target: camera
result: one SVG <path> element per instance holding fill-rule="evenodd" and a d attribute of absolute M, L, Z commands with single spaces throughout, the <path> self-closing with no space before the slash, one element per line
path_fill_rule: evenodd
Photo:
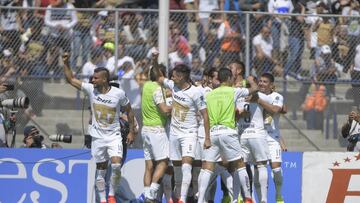
<path fill-rule="evenodd" d="M 37 135 L 32 137 L 33 141 L 33 142 L 30 146 L 29 148 L 43 148 L 43 144 L 42 143 L 44 139 L 45 138 L 41 135 Z"/>
<path fill-rule="evenodd" d="M 10 91 L 14 90 L 15 86 L 13 85 L 7 84 L 2 85 L 6 87 L 6 91 Z"/>
<path fill-rule="evenodd" d="M 0 107 L 13 108 L 28 108 L 30 101 L 28 97 L 18 97 L 20 98 L 10 99 L 6 99 L 2 101 L 0 101 Z"/>
<path fill-rule="evenodd" d="M 59 142 L 70 143 L 72 142 L 72 135 L 70 134 L 59 134 L 57 135 L 50 135 L 49 138 L 51 141 Z"/>

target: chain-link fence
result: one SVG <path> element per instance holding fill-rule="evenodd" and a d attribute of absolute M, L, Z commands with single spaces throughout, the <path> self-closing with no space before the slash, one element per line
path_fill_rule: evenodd
<path fill-rule="evenodd" d="M 32 110 L 26 110 L 27 119 L 21 123 L 23 127 L 29 118 L 41 126 L 46 133 L 51 134 L 67 131 L 79 135 L 86 130 L 88 116 L 87 105 L 82 102 L 83 95 L 76 91 L 63 80 L 61 54 L 68 51 L 71 56 L 70 64 L 77 77 L 88 80 L 95 68 L 100 66 L 108 68 L 112 75 L 117 77 L 121 87 L 125 90 L 136 112 L 137 118 L 141 125 L 140 97 L 142 84 L 148 79 L 147 71 L 150 65 L 151 51 L 158 46 L 158 10 L 142 10 L 120 9 L 115 10 L 85 9 L 74 9 L 70 5 L 66 10 L 60 9 L 36 10 L 17 8 L 1 7 L 0 46 L 1 63 L 0 68 L 0 82 L 16 84 L 17 93 L 30 97 Z M 253 74 L 260 75 L 265 72 L 272 72 L 281 83 L 285 92 L 298 91 L 300 85 L 305 84 L 301 93 L 295 96 L 295 101 L 304 100 L 311 83 L 325 85 L 329 96 L 346 96 L 345 92 L 353 86 L 353 92 L 349 94 L 354 100 L 354 104 L 359 105 L 360 49 L 358 45 L 360 29 L 358 17 L 341 17 L 294 15 L 274 15 L 269 13 L 221 12 L 202 13 L 192 12 L 171 11 L 169 18 L 169 39 L 163 39 L 169 46 L 168 61 L 169 70 L 179 63 L 184 63 L 191 67 L 191 76 L 194 81 L 202 79 L 203 70 L 213 67 L 218 68 L 225 67 L 234 62 L 239 63 L 239 74 Z M 342 84 L 339 92 L 334 88 Z M 84 105 L 84 114 L 79 113 Z"/>

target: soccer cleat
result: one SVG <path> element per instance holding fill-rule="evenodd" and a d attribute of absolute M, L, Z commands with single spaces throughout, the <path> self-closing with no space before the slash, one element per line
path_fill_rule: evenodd
<path fill-rule="evenodd" d="M 284 201 L 282 197 L 283 196 L 280 196 L 276 198 L 276 203 L 284 203 Z"/>
<path fill-rule="evenodd" d="M 116 200 L 114 196 L 108 196 L 108 203 L 116 203 Z"/>
<path fill-rule="evenodd" d="M 245 203 L 253 203 L 252 199 L 250 198 L 246 198 L 244 202 Z"/>
<path fill-rule="evenodd" d="M 223 196 L 221 203 L 230 203 L 232 201 L 232 197 L 231 199 L 230 195 L 227 194 Z"/>

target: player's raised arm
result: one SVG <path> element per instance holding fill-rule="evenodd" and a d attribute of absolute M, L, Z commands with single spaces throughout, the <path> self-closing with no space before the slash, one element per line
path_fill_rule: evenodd
<path fill-rule="evenodd" d="M 68 52 L 64 53 L 62 59 L 63 57 L 64 68 L 64 72 L 67 82 L 68 82 L 74 87 L 80 90 L 81 88 L 82 81 L 78 79 L 74 76 L 69 64 L 69 63 L 70 56 Z"/>
<path fill-rule="evenodd" d="M 155 71 L 155 73 L 157 77 L 157 82 L 161 84 L 162 85 L 165 79 L 165 77 L 160 70 L 159 66 L 158 61 L 159 52 L 155 51 L 152 54 L 152 67 Z"/>

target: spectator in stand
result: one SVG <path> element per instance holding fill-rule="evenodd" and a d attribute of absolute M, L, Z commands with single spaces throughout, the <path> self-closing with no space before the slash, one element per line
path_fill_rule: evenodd
<path fill-rule="evenodd" d="M 307 125 L 307 129 L 315 129 L 322 130 L 323 132 L 324 116 L 324 112 L 327 106 L 328 102 L 328 100 L 326 96 L 326 89 L 324 85 L 311 84 L 309 92 L 302 106 L 302 108 L 306 121 Z"/>
<path fill-rule="evenodd" d="M 331 21 L 330 17 L 322 17 L 318 19 L 317 20 L 313 28 L 313 31 L 317 33 L 317 46 L 316 50 L 315 57 L 319 56 L 321 53 L 321 48 L 323 45 L 327 45 L 331 47 L 333 42 L 334 27 L 334 23 Z M 317 2 L 317 7 L 321 7 L 326 8 L 326 7 L 325 3 L 321 2 Z M 324 11 L 324 14 L 328 13 L 328 11 Z"/>
<path fill-rule="evenodd" d="M 302 60 L 302 55 L 304 50 L 305 38 L 303 26 L 304 26 L 305 20 L 304 21 L 305 16 L 291 16 L 291 18 L 289 28 L 289 53 L 287 62 L 285 66 L 285 71 L 284 76 L 291 75 L 298 76 L 299 73 L 300 75 Z M 305 3 L 307 3 L 303 1 L 299 1 L 294 5 L 294 9 L 292 13 L 303 14 L 305 14 Z"/>
<path fill-rule="evenodd" d="M 263 73 L 268 72 L 272 72 L 275 66 L 279 64 L 277 60 L 276 60 L 272 57 L 273 43 L 273 38 L 272 40 L 271 32 L 269 27 L 265 25 L 261 30 L 261 31 L 258 35 L 253 38 L 254 56 L 254 66 L 257 75 L 259 76 Z"/>
<path fill-rule="evenodd" d="M 0 84 L 2 84 L 7 81 L 10 77 L 16 73 L 16 70 L 17 68 L 14 62 L 13 55 L 9 50 L 4 50 L 2 54 L 2 56 L 0 60 Z"/>
<path fill-rule="evenodd" d="M 113 44 L 115 37 L 115 13 L 113 12 L 102 11 L 98 13 L 98 16 L 93 25 L 90 32 L 91 32 L 92 37 L 96 47 L 97 46 L 98 46 L 108 42 L 112 42 Z M 120 30 L 120 27 L 117 29 Z"/>
<path fill-rule="evenodd" d="M 81 67 L 87 62 L 89 58 L 89 54 L 93 44 L 92 38 L 90 34 L 91 27 L 94 19 L 95 14 L 94 12 L 86 11 L 78 11 L 77 14 L 78 19 L 78 23 L 74 26 L 74 35 L 73 48 L 71 62 L 71 66 L 75 68 L 76 67 Z M 81 3 L 77 3 L 77 8 L 88 8 L 92 6 L 92 2 L 90 1 L 84 1 Z M 78 58 L 81 54 L 81 62 L 78 66 Z M 80 68 L 77 69 L 80 70 Z"/>
<path fill-rule="evenodd" d="M 70 3 L 66 3 L 65 0 L 53 0 L 47 8 L 51 9 L 52 8 L 60 8 L 64 10 L 46 10 L 45 15 L 45 24 L 49 29 L 49 38 L 48 38 L 50 45 L 50 55 L 48 63 L 49 66 L 54 69 L 53 71 L 58 70 L 59 62 L 60 51 L 61 49 L 65 52 L 71 52 L 71 44 L 73 37 L 73 27 L 77 24 L 78 20 L 76 13 L 76 11 L 72 10 L 66 10 L 68 9 L 72 9 L 75 7 Z"/>
<path fill-rule="evenodd" d="M 0 14 L 0 34 L 2 39 L 0 43 L 0 51 L 6 50 L 6 49 L 10 50 L 16 55 L 19 50 L 21 43 L 20 39 L 20 35 L 24 32 L 23 26 L 21 20 L 20 12 L 16 9 L 10 9 L 13 7 L 17 6 L 21 6 L 20 1 L 18 0 L 3 0 L 1 1 L 0 2 L 0 6 L 3 6 L 7 8 L 5 9 L 1 9 Z"/>
<path fill-rule="evenodd" d="M 169 67 L 170 69 L 174 68 L 176 64 L 182 63 L 187 65 L 191 67 L 192 56 L 189 44 L 185 37 L 181 35 L 180 29 L 177 28 L 174 24 L 170 31 L 170 40 L 169 47 L 170 45 L 169 54 L 170 65 Z"/>
<path fill-rule="evenodd" d="M 359 105 L 360 107 L 360 45 L 357 45 L 356 50 L 356 54 L 354 60 L 354 65 L 351 67 L 350 72 L 352 83 L 352 87 L 354 99 L 354 106 L 356 106 L 360 108 Z"/>
<path fill-rule="evenodd" d="M 207 35 L 209 32 L 210 17 L 211 13 L 205 11 L 208 11 L 219 10 L 222 0 L 195 0 L 194 5 L 196 10 L 200 11 L 199 12 L 196 16 L 196 20 L 198 24 L 197 28 L 198 34 L 198 43 L 202 46 L 203 46 L 206 40 Z"/>
<path fill-rule="evenodd" d="M 351 16 L 355 16 L 351 18 L 339 18 L 342 20 L 341 23 L 347 26 L 348 42 L 350 50 L 349 51 L 349 58 L 352 59 L 355 57 L 356 51 L 356 47 L 360 42 L 360 26 L 359 22 L 360 18 L 360 6 L 358 1 L 351 1 L 350 5 L 343 8 L 342 11 L 342 15 Z M 348 66 L 344 68 L 344 72 L 348 72 L 349 67 Z"/>
<path fill-rule="evenodd" d="M 181 34 L 182 35 L 187 39 L 189 39 L 188 24 L 188 17 L 185 13 L 175 12 L 177 13 L 170 12 L 170 21 L 172 21 L 177 22 L 175 23 L 179 25 L 179 27 Z M 184 10 L 185 12 L 186 6 L 185 8 L 184 0 L 168 0 L 170 1 L 169 6 L 170 10 Z"/>
<path fill-rule="evenodd" d="M 274 15 L 270 21 L 269 21 L 271 25 L 271 31 L 273 42 L 273 56 L 276 60 L 280 61 L 280 49 L 281 33 L 282 25 L 288 17 L 289 16 L 280 16 Z M 292 13 L 294 8 L 294 7 L 291 0 L 269 0 L 268 3 L 268 12 L 274 14 L 283 14 Z"/>
<path fill-rule="evenodd" d="M 119 61 L 115 62 L 115 56 L 113 55 L 109 58 L 107 60 L 105 68 L 106 67 L 109 71 L 111 76 L 112 75 L 116 75 L 120 78 L 125 74 L 124 70 L 120 68 L 125 62 L 129 62 L 132 67 L 130 68 L 134 69 L 135 68 L 135 64 L 134 59 L 130 56 L 126 55 L 125 50 L 125 44 L 123 43 L 119 43 L 118 48 L 118 60 Z"/>
<path fill-rule="evenodd" d="M 349 38 L 347 26 L 342 25 L 338 25 L 335 30 L 334 41 L 333 45 L 331 48 L 333 51 L 333 58 L 336 63 L 340 65 L 341 69 L 340 71 L 344 73 L 348 72 L 350 68 L 352 61 L 353 58 L 350 57 L 355 56 L 355 54 L 350 54 L 350 47 L 352 46 L 351 43 L 355 43 L 350 41 L 349 42 Z"/>
<path fill-rule="evenodd" d="M 326 90 L 326 95 L 329 96 L 335 96 L 335 83 L 337 79 L 337 73 L 336 75 L 337 70 L 335 62 L 332 57 L 332 52 L 330 46 L 324 44 L 321 48 L 321 52 L 319 56 L 316 58 L 311 70 L 311 74 L 314 81 L 319 82 L 325 82 L 328 84 L 325 84 Z"/>
<path fill-rule="evenodd" d="M 137 18 L 135 13 L 131 12 L 125 12 L 121 14 L 121 16 L 123 24 L 123 29 L 121 33 L 121 37 L 123 37 L 125 41 L 127 53 L 137 61 L 145 57 L 145 56 L 147 52 L 147 48 L 146 44 L 148 38 L 145 31 L 139 25 L 139 19 Z"/>
<path fill-rule="evenodd" d="M 204 67 L 202 65 L 201 61 L 199 57 L 194 57 L 192 60 L 192 66 L 191 70 L 190 77 L 192 81 L 198 81 L 202 80 L 203 76 Z"/>
<path fill-rule="evenodd" d="M 89 61 L 85 63 L 82 69 L 82 71 L 83 81 L 88 82 L 89 82 L 89 78 L 94 74 L 94 70 L 98 67 L 103 67 L 105 66 L 104 55 L 104 49 L 101 47 L 97 47 L 91 50 L 91 56 Z"/>
<path fill-rule="evenodd" d="M 227 65 L 228 61 L 239 58 L 240 56 L 241 51 L 243 42 L 243 34 L 245 33 L 241 33 L 241 28 L 239 23 L 238 22 L 238 15 L 228 14 L 226 17 L 225 21 L 221 24 L 218 30 L 217 36 L 221 41 L 221 59 L 225 66 Z"/>

